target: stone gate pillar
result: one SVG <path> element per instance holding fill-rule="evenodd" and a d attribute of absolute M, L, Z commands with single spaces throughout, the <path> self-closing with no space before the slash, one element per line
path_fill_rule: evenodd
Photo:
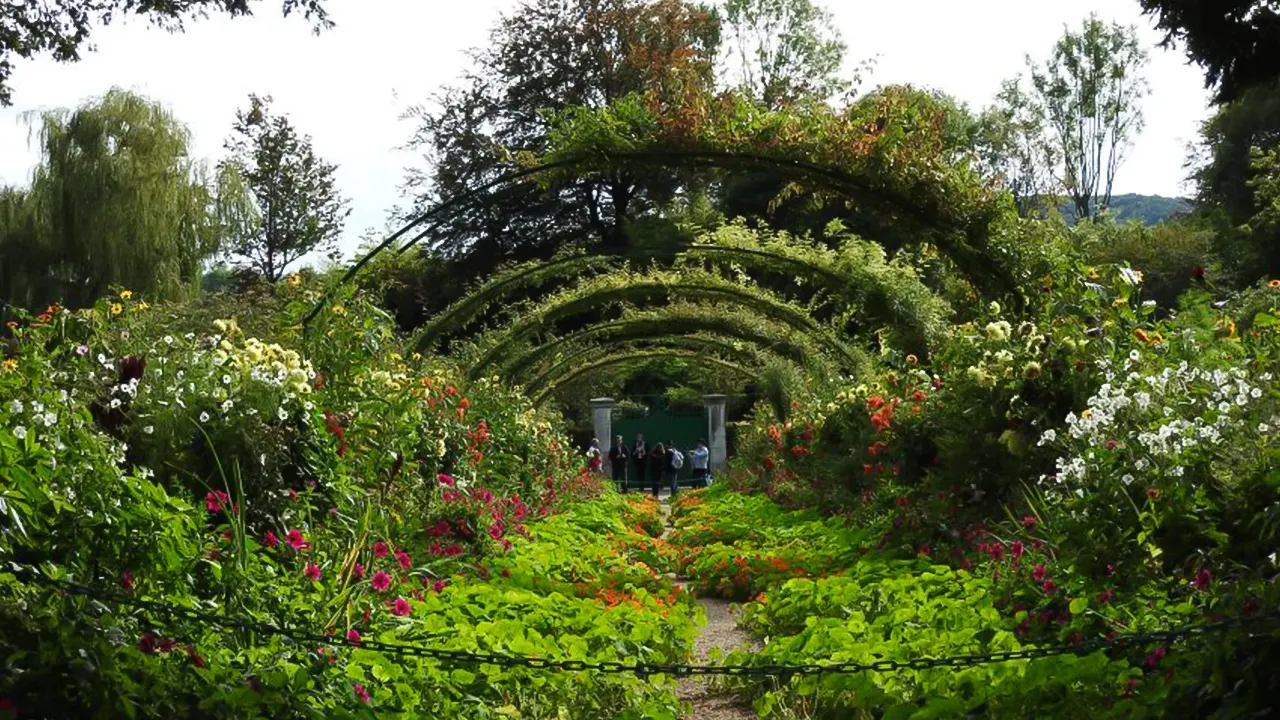
<path fill-rule="evenodd" d="M 709 451 L 709 467 L 713 476 L 724 469 L 727 459 L 727 443 L 725 423 L 726 405 L 727 395 L 711 394 L 703 397 L 706 410 L 708 427 L 707 436 Z"/>
<path fill-rule="evenodd" d="M 611 477 L 611 466 L 607 454 L 613 443 L 612 424 L 612 411 L 615 401 L 611 398 L 596 398 L 589 401 L 590 407 L 592 412 L 593 430 L 595 438 L 600 441 L 601 450 L 604 455 L 602 459 L 602 469 L 606 475 Z"/>

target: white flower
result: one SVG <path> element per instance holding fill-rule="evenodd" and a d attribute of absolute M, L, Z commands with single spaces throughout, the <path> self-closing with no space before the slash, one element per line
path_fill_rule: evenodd
<path fill-rule="evenodd" d="M 19 425 L 13 428 L 13 433 L 16 438 L 20 440 L 25 439 L 27 435 L 27 430 L 23 425 Z"/>
<path fill-rule="evenodd" d="M 1137 362 L 1140 358 L 1140 354 L 1137 349 L 1132 349 L 1129 354 L 1129 359 L 1134 362 Z"/>
<path fill-rule="evenodd" d="M 1135 468 L 1139 471 L 1145 470 L 1148 466 L 1148 461 L 1144 458 L 1139 458 L 1135 463 Z"/>
<path fill-rule="evenodd" d="M 33 413 L 39 414 L 44 412 L 45 407 L 42 402 L 37 401 L 33 401 L 31 406 Z"/>
<path fill-rule="evenodd" d="M 105 355 L 100 352 L 97 356 L 97 361 L 101 364 L 106 365 L 108 364 L 107 359 Z"/>
<path fill-rule="evenodd" d="M 283 421 L 287 420 L 288 414 L 286 410 L 282 407 L 278 409 L 277 414 L 279 420 Z"/>
<path fill-rule="evenodd" d="M 200 423 L 204 423 L 209 421 L 210 417 L 207 412 L 202 412 L 199 417 Z"/>
<path fill-rule="evenodd" d="M 174 338 L 170 335 L 166 335 L 165 337 L 164 335 L 163 341 L 165 344 L 170 345 L 174 342 Z"/>
<path fill-rule="evenodd" d="M 221 408 L 222 412 L 226 413 L 232 408 L 234 404 L 231 399 L 227 399 L 222 403 Z"/>
<path fill-rule="evenodd" d="M 51 412 L 45 414 L 42 419 L 46 427 L 52 427 L 57 421 L 57 415 Z"/>
<path fill-rule="evenodd" d="M 1257 428 L 1259 433 L 1267 433 L 1271 431 L 1271 426 L 1264 422 L 1259 424 Z"/>
<path fill-rule="evenodd" d="M 1223 401 L 1218 404 L 1217 408 L 1219 412 L 1223 413 L 1227 413 L 1231 409 L 1231 405 L 1227 401 Z"/>
<path fill-rule="evenodd" d="M 229 384 L 231 383 L 231 379 L 230 375 L 224 374 L 221 379 L 221 380 L 224 385 Z"/>
<path fill-rule="evenodd" d="M 1126 474 L 1121 477 L 1122 483 L 1127 486 L 1133 482 L 1134 478 L 1131 474 Z"/>
<path fill-rule="evenodd" d="M 1250 397 L 1256 399 L 1262 397 L 1262 392 L 1260 388 L 1254 387 L 1249 391 Z"/>
<path fill-rule="evenodd" d="M 1184 472 L 1184 468 L 1181 466 L 1176 466 L 1170 470 L 1170 475 L 1174 477 L 1179 477 L 1183 476 Z"/>
<path fill-rule="evenodd" d="M 1147 300 L 1142 302 L 1142 308 L 1154 308 L 1157 303 L 1153 300 Z"/>
<path fill-rule="evenodd" d="M 11 413 L 16 414 L 21 413 L 24 409 L 24 405 L 18 400 L 15 399 L 10 402 L 10 406 L 9 406 Z"/>
<path fill-rule="evenodd" d="M 109 404 L 110 408 L 114 409 L 118 408 L 122 404 L 120 398 L 112 398 Z"/>
<path fill-rule="evenodd" d="M 1042 446 L 1048 443 L 1056 441 L 1056 431 L 1053 429 L 1047 429 L 1042 435 L 1037 445 Z"/>
<path fill-rule="evenodd" d="M 144 427 L 143 432 L 148 435 L 154 434 L 154 427 L 150 425 Z"/>

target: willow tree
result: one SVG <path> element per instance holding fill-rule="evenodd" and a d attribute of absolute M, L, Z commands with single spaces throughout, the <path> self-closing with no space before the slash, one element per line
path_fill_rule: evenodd
<path fill-rule="evenodd" d="M 30 187 L 0 220 L 0 258 L 4 258 L 4 299 L 30 307 L 58 300 L 72 306 L 88 304 L 116 285 L 157 297 L 177 297 L 198 284 L 203 261 L 217 250 L 230 225 L 245 215 L 245 196 L 234 176 L 213 173 L 189 155 L 190 131 L 161 105 L 117 88 L 75 110 L 56 110 L 25 116 L 35 129 L 41 154 Z"/>

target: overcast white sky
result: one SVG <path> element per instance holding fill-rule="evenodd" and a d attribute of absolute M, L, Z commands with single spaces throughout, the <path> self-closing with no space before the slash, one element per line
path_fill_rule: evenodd
<path fill-rule="evenodd" d="M 516 6 L 516 0 L 329 0 L 336 28 L 315 37 L 303 19 L 280 19 L 277 0 L 266 1 L 253 19 L 214 18 L 192 24 L 184 35 L 170 35 L 137 22 L 101 29 L 91 36 L 97 48 L 74 65 L 43 59 L 18 63 L 13 79 L 14 107 L 0 110 L 0 184 L 26 184 L 36 157 L 19 114 L 24 110 L 73 106 L 118 84 L 165 103 L 193 131 L 195 155 L 217 161 L 237 108 L 253 93 L 273 95 L 277 111 L 288 113 L 300 130 L 313 136 L 318 153 L 339 165 L 338 177 L 343 193 L 353 201 L 344 246 L 350 252 L 362 230 L 383 227 L 387 210 L 398 203 L 403 169 L 417 160 L 399 149 L 413 129 L 399 117 L 409 106 L 426 101 L 439 86 L 453 81 L 467 62 L 464 50 L 481 44 L 498 14 Z M 863 58 L 879 56 L 868 84 L 903 83 L 939 88 L 976 108 L 988 104 L 1002 80 L 1021 71 L 1025 54 L 1043 59 L 1068 23 L 1074 27 L 1092 11 L 1104 19 L 1136 25 L 1152 51 L 1148 75 L 1153 93 L 1145 100 L 1146 128 L 1117 178 L 1117 192 L 1182 195 L 1184 148 L 1209 110 L 1200 71 L 1186 63 L 1181 53 L 1156 49 L 1159 37 L 1131 0 L 827 0 L 850 49 L 851 64 Z"/>

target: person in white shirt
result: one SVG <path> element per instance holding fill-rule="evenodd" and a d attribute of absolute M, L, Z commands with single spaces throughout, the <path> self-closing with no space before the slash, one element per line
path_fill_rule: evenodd
<path fill-rule="evenodd" d="M 709 456 L 709 451 L 705 444 L 705 440 L 700 439 L 695 448 L 689 451 L 693 472 L 693 477 L 695 481 L 700 481 L 702 486 L 706 487 L 709 474 L 708 470 Z"/>

